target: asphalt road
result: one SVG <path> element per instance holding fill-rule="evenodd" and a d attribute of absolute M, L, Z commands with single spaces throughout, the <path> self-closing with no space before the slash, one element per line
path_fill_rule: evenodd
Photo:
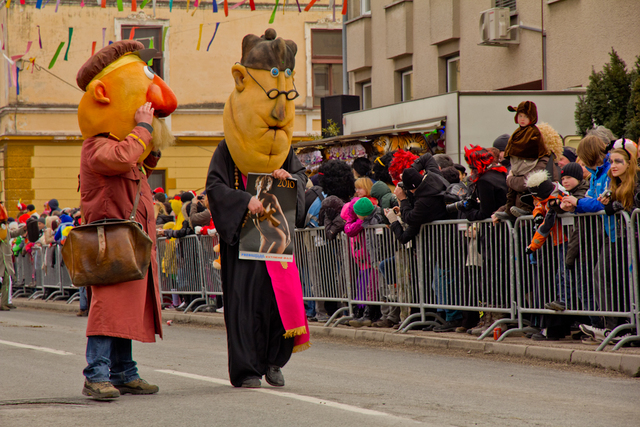
<path fill-rule="evenodd" d="M 123 396 L 113 402 L 96 402 L 82 396 L 86 318 L 77 318 L 73 314 L 20 309 L 0 313 L 0 426 L 174 426 L 178 425 L 227 426 L 401 426 L 418 424 L 439 426 L 640 426 L 640 380 L 577 369 L 566 369 L 468 357 L 461 353 L 445 354 L 399 347 L 365 345 L 327 339 L 317 340 L 310 350 L 294 355 L 283 371 L 287 386 L 277 389 L 265 384 L 258 390 L 234 389 L 227 381 L 226 338 L 224 329 L 174 325 L 165 327 L 165 339 L 155 344 L 134 343 L 134 354 L 141 376 L 160 387 L 160 394 L 152 396 Z"/>

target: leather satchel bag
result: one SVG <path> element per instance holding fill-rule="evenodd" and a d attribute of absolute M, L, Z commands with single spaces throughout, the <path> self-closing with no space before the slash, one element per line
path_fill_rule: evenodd
<path fill-rule="evenodd" d="M 141 224 L 134 220 L 140 197 L 141 182 L 139 182 L 135 202 L 128 220 L 122 219 L 108 219 L 96 221 L 86 225 L 75 227 L 71 230 L 62 249 L 62 256 L 68 270 L 73 285 L 77 287 L 100 285 L 106 285 L 143 279 L 148 271 L 151 257 L 152 240 L 144 231 Z"/>

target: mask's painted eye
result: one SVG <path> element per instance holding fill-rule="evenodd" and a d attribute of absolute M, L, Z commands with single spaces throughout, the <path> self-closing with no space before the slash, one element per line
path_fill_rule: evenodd
<path fill-rule="evenodd" d="M 153 80 L 155 76 L 155 74 L 153 70 L 148 66 L 145 66 L 144 69 L 145 74 L 149 79 Z"/>
<path fill-rule="evenodd" d="M 271 69 L 270 72 L 272 76 L 273 77 L 277 77 L 279 74 L 279 69 L 275 67 Z"/>
<path fill-rule="evenodd" d="M 3 229 L 7 229 L 7 224 L 3 223 L 1 225 L 0 223 L 0 228 Z"/>
<path fill-rule="evenodd" d="M 291 69 L 287 68 L 285 71 L 285 76 L 287 77 L 291 77 L 292 73 Z"/>

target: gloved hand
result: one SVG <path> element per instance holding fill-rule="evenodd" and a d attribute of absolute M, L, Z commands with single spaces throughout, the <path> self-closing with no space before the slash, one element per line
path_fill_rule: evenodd
<path fill-rule="evenodd" d="M 613 215 L 618 212 L 624 210 L 624 206 L 618 201 L 614 201 L 604 206 L 604 209 L 607 215 Z"/>
<path fill-rule="evenodd" d="M 480 207 L 480 203 L 479 203 L 477 198 L 472 198 L 474 197 L 467 199 L 464 206 L 466 210 L 477 209 Z"/>
<path fill-rule="evenodd" d="M 542 214 L 538 214 L 534 217 L 533 221 L 536 228 L 540 226 L 544 221 L 544 217 Z"/>
<path fill-rule="evenodd" d="M 393 209 L 385 209 L 384 214 L 385 212 L 385 215 L 389 221 L 389 223 L 392 223 L 399 220 L 396 214 Z"/>
<path fill-rule="evenodd" d="M 529 245 L 528 247 L 527 245 L 526 252 L 525 250 L 526 255 L 530 255 L 534 253 L 534 252 Z"/>
<path fill-rule="evenodd" d="M 194 226 L 194 231 L 196 235 L 200 235 L 201 233 L 202 227 L 200 226 L 196 226 L 195 228 Z"/>

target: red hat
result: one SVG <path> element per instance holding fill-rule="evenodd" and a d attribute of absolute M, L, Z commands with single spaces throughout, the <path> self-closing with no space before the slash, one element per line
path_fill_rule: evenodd
<path fill-rule="evenodd" d="M 18 210 L 20 211 L 25 210 L 27 209 L 27 205 L 23 203 L 19 202 L 17 205 Z"/>
<path fill-rule="evenodd" d="M 6 221 L 8 218 L 8 214 L 4 206 L 4 204 L 0 203 L 0 221 Z"/>
<path fill-rule="evenodd" d="M 32 216 L 28 213 L 25 213 L 18 218 L 18 222 L 22 224 L 26 224 L 27 220 Z"/>
<path fill-rule="evenodd" d="M 158 187 L 153 190 L 153 193 L 157 194 L 158 193 L 164 193 L 164 189 L 162 187 Z"/>

